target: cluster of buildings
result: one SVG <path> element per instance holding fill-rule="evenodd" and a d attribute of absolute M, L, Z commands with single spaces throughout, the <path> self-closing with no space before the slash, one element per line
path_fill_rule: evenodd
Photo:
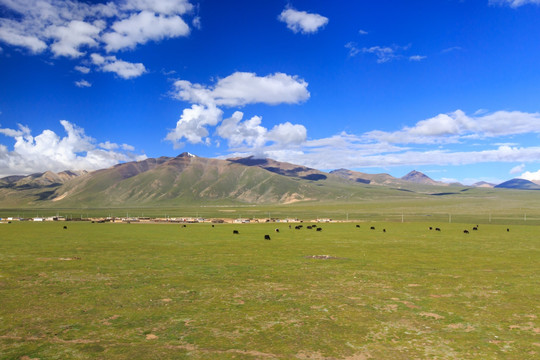
<path fill-rule="evenodd" d="M 287 218 L 283 219 L 275 218 L 262 218 L 258 219 L 252 218 L 214 218 L 210 219 L 199 217 L 165 217 L 161 218 L 141 217 L 96 217 L 76 218 L 60 216 L 43 217 L 32 217 L 28 218 L 18 217 L 12 217 L 0 218 L 0 223 L 15 221 L 49 222 L 52 221 L 90 221 L 94 223 L 166 223 L 233 223 L 237 224 L 246 223 L 300 223 L 304 221 L 297 218 Z M 311 220 L 311 222 L 335 222 L 331 219 L 325 218 L 321 219 Z"/>

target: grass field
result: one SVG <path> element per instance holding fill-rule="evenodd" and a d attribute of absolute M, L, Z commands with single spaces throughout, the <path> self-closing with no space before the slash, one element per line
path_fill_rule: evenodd
<path fill-rule="evenodd" d="M 20 223 L 0 224 L 0 359 L 370 359 L 536 359 L 540 357 L 540 239 L 537 226 L 511 225 L 483 224 L 475 232 L 470 225 L 440 222 L 388 222 L 358 223 L 322 224 L 323 231 L 291 228 L 283 224 L 208 225 L 98 224 L 83 222 L 55 223 Z M 440 232 L 430 231 L 429 226 L 442 228 Z M 264 234 L 269 234 L 273 240 L 264 241 Z"/>

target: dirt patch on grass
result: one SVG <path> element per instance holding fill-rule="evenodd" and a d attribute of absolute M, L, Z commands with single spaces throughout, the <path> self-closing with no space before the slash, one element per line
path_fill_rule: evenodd
<path fill-rule="evenodd" d="M 347 258 L 341 258 L 329 255 L 312 255 L 310 256 L 306 256 L 305 258 L 309 259 L 313 259 L 326 260 L 339 259 L 343 260 Z"/>
<path fill-rule="evenodd" d="M 68 261 L 81 260 L 81 258 L 79 257 L 63 257 L 59 258 L 38 258 L 35 260 L 42 261 Z"/>
<path fill-rule="evenodd" d="M 444 319 L 444 316 L 434 313 L 426 312 L 422 312 L 418 314 L 423 317 L 425 317 L 432 318 L 437 320 Z"/>
<path fill-rule="evenodd" d="M 159 338 L 157 335 L 153 334 L 147 334 L 146 336 L 146 340 L 155 340 Z"/>
<path fill-rule="evenodd" d="M 470 332 L 474 330 L 475 329 L 472 325 L 468 324 L 458 323 L 453 323 L 455 324 L 450 324 L 449 323 L 448 328 L 456 330 L 462 330 L 466 332 Z"/>
<path fill-rule="evenodd" d="M 433 298 L 449 298 L 455 296 L 452 294 L 430 294 L 429 296 Z"/>

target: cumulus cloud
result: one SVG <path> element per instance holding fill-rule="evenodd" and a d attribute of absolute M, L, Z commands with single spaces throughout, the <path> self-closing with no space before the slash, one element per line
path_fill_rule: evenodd
<path fill-rule="evenodd" d="M 313 13 L 309 13 L 305 11 L 299 11 L 292 8 L 285 8 L 282 12 L 278 17 L 279 20 L 287 24 L 287 27 L 295 33 L 299 33 L 306 34 L 315 33 L 321 28 L 325 26 L 329 22 L 328 18 L 318 14 Z"/>
<path fill-rule="evenodd" d="M 267 142 L 266 135 L 268 130 L 260 125 L 262 120 L 261 116 L 254 116 L 250 119 L 242 121 L 243 113 L 237 110 L 230 118 L 224 120 L 217 129 L 217 134 L 221 137 L 228 140 L 230 146 L 237 147 L 245 144 L 250 147 L 261 147 Z"/>
<path fill-rule="evenodd" d="M 177 123 L 176 128 L 168 133 L 165 139 L 172 142 L 175 146 L 175 148 L 182 146 L 180 141 L 184 138 L 191 143 L 205 143 L 209 144 L 210 140 L 207 138 L 208 134 L 207 126 L 215 126 L 220 122 L 223 114 L 222 110 L 213 105 L 203 105 L 195 104 L 188 108 L 184 109 L 180 118 Z"/>
<path fill-rule="evenodd" d="M 262 77 L 258 76 L 254 73 L 242 72 L 236 72 L 231 75 L 219 80 L 214 87 L 209 87 L 199 84 L 193 84 L 189 81 L 179 80 L 174 83 L 176 90 L 175 97 L 182 100 L 197 103 L 207 104 L 210 103 L 231 107 L 232 106 L 243 106 L 249 104 L 262 103 L 271 105 L 275 105 L 283 103 L 294 104 L 302 102 L 308 99 L 310 95 L 307 89 L 308 83 L 302 79 L 282 73 L 276 73 Z"/>
<path fill-rule="evenodd" d="M 98 26 L 77 20 L 74 20 L 65 26 L 59 26 L 53 25 L 47 28 L 47 32 L 54 41 L 51 46 L 52 52 L 57 56 L 63 56 L 76 58 L 85 54 L 79 50 L 81 46 L 85 45 L 91 47 L 98 46 L 97 38 L 102 29 L 103 24 L 98 22 L 97 21 Z"/>
<path fill-rule="evenodd" d="M 124 79 L 128 79 L 140 76 L 146 72 L 145 66 L 141 63 L 132 63 L 117 59 L 115 56 L 107 56 L 105 57 L 95 53 L 90 55 L 93 63 L 93 64 L 97 65 L 101 71 L 106 72 L 111 72 L 115 73 L 119 76 Z"/>
<path fill-rule="evenodd" d="M 166 16 L 147 11 L 143 11 L 132 15 L 128 18 L 114 23 L 111 28 L 115 31 L 104 34 L 103 40 L 106 44 L 106 49 L 108 52 L 126 49 L 133 49 L 136 45 L 145 43 L 151 40 L 156 41 L 162 40 L 166 38 L 171 38 L 188 35 L 190 31 L 189 27 L 180 16 Z"/>
<path fill-rule="evenodd" d="M 0 41 L 15 47 L 25 48 L 32 53 L 42 53 L 48 50 L 55 57 L 81 58 L 87 54 L 87 50 L 91 48 L 94 53 L 111 52 L 134 48 L 138 45 L 153 41 L 186 36 L 190 33 L 190 28 L 182 17 L 187 15 L 194 6 L 187 0 L 125 0 L 118 2 L 97 3 L 72 0 L 0 0 L 0 14 L 4 15 L 0 20 Z M 113 61 L 101 70 L 114 72 L 123 78 L 131 78 L 143 73 L 144 65 L 126 63 L 120 61 Z"/>
<path fill-rule="evenodd" d="M 185 139 L 191 143 L 210 143 L 208 127 L 217 126 L 216 135 L 228 141 L 229 146 L 235 147 L 244 146 L 255 148 L 263 146 L 269 142 L 288 146 L 301 142 L 300 138 L 305 139 L 306 135 L 305 127 L 288 123 L 277 125 L 270 131 L 262 125 L 262 117 L 254 116 L 247 120 L 243 120 L 244 113 L 238 111 L 234 112 L 232 116 L 222 121 L 223 112 L 219 107 L 240 107 L 251 104 L 266 104 L 271 105 L 300 103 L 308 99 L 310 95 L 307 89 L 308 83 L 301 79 L 282 73 L 278 73 L 262 76 L 246 72 L 237 72 L 217 81 L 214 86 L 195 84 L 185 80 L 179 80 L 174 83 L 175 90 L 172 95 L 180 100 L 192 103 L 191 108 L 184 109 L 175 129 L 167 134 L 166 139 L 172 142 L 177 147 L 181 145 L 181 140 Z M 292 131 L 289 135 L 285 134 L 286 130 Z"/>
<path fill-rule="evenodd" d="M 147 156 L 124 151 L 116 151 L 111 142 L 109 148 L 96 145 L 94 139 L 86 135 L 83 129 L 65 120 L 60 121 L 66 135 L 62 137 L 51 130 L 45 130 L 40 134 L 36 136 L 31 135 L 30 129 L 20 124 L 18 130 L 14 129 L 0 128 L 0 133 L 11 138 L 15 141 L 11 151 L 4 145 L 0 145 L 0 176 L 29 174 L 34 172 L 73 170 L 94 170 L 111 166 L 123 161 L 143 160 Z M 133 148 L 127 145 L 131 150 Z"/>
<path fill-rule="evenodd" d="M 531 181 L 540 181 L 540 170 L 539 170 L 535 172 L 528 172 L 530 171 L 525 172 L 518 177 L 520 178 Z"/>

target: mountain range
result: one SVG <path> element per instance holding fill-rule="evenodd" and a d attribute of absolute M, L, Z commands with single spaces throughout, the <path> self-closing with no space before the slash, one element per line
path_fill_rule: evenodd
<path fill-rule="evenodd" d="M 84 171 L 66 171 L 55 173 L 50 171 L 24 176 L 9 176 L 0 179 L 0 203 L 3 208 L 32 206 L 61 207 L 174 206 L 180 204 L 212 203 L 217 204 L 283 204 L 304 201 L 342 201 L 366 199 L 377 195 L 386 196 L 403 196 L 404 191 L 413 194 L 438 195 L 456 194 L 469 188 L 459 184 L 449 184 L 436 181 L 417 171 L 412 171 L 400 179 L 387 174 L 369 174 L 343 169 L 326 172 L 299 165 L 252 157 L 222 160 L 199 157 L 188 153 L 183 153 L 175 157 L 162 157 L 118 164 L 109 168 L 90 172 Z M 521 179 L 514 179 L 495 186 L 499 188 L 538 190 L 540 185 Z M 491 183 L 478 183 L 477 187 L 492 187 Z"/>

